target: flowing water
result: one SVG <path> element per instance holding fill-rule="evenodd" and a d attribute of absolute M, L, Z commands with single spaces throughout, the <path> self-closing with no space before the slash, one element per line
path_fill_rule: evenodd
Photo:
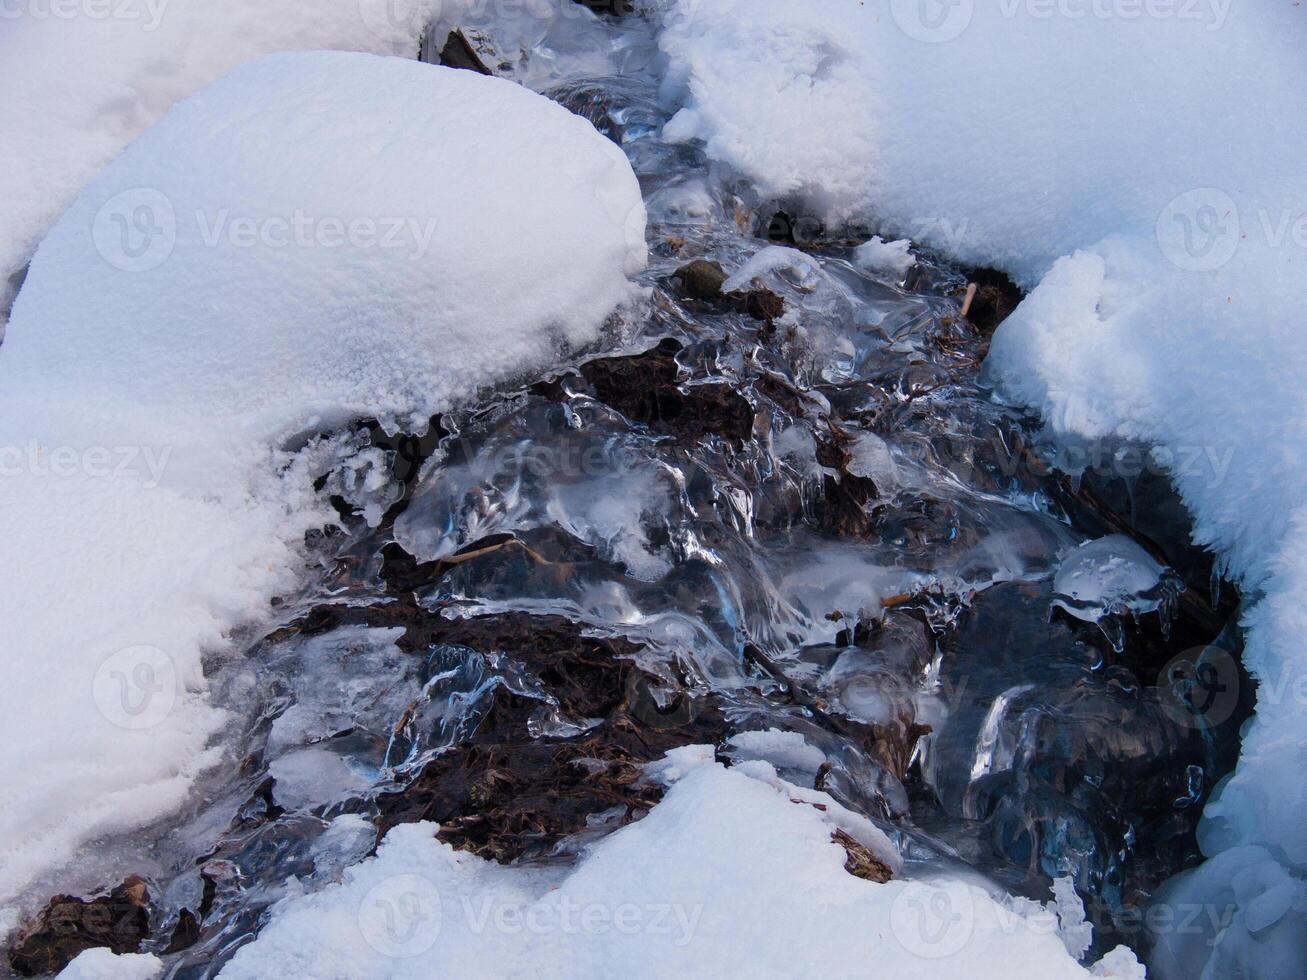
<path fill-rule="evenodd" d="M 368 420 L 328 440 L 336 460 L 321 480 L 342 518 L 310 543 L 316 562 L 299 594 L 282 598 L 240 662 L 215 665 L 216 697 L 242 720 L 232 767 L 211 777 L 186 814 L 127 847 L 151 892 L 149 950 L 168 953 L 169 977 L 210 977 L 259 927 L 291 875 L 316 888 L 373 849 L 379 831 L 403 820 L 438 817 L 455 844 L 504 860 L 556 862 L 655 804 L 629 773 L 671 746 L 713 741 L 722 759 L 770 758 L 788 780 L 823 789 L 884 827 L 908 856 L 907 872 L 973 866 L 1015 893 L 1046 900 L 1054 878 L 1071 877 L 1105 948 L 1144 940 L 1125 923 L 1168 875 L 1197 862 L 1194 826 L 1214 783 L 1231 762 L 1230 736 L 1189 713 L 1185 672 L 1222 627 L 1180 524 L 1147 527 L 1172 502 L 1162 481 L 1114 480 L 1110 472 L 1063 473 L 1033 422 L 982 387 L 985 296 L 961 316 L 969 275 L 924 255 L 904 280 L 859 268 L 852 249 L 864 236 L 819 227 L 790 202 L 764 200 L 693 148 L 662 143 L 656 55 L 645 26 L 586 16 L 549 27 L 525 18 L 497 48 L 465 24 L 484 60 L 588 117 L 630 155 L 650 210 L 649 305 L 614 324 L 604 350 L 435 420 L 428 434 L 397 435 Z M 772 728 L 802 736 L 809 750 L 778 752 L 776 741 L 731 737 Z M 494 789 L 490 759 L 509 789 Z"/>

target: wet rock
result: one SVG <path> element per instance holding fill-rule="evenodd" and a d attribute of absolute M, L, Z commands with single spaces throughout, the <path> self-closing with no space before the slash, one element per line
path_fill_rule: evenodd
<path fill-rule="evenodd" d="M 477 51 L 462 30 L 455 29 L 444 38 L 443 43 L 430 34 L 424 35 L 420 43 L 419 60 L 425 63 L 445 66 L 451 68 L 469 70 L 488 76 L 495 73 L 486 65 Z"/>
<path fill-rule="evenodd" d="M 88 900 L 65 895 L 56 896 L 19 935 L 9 949 L 9 964 L 21 977 L 57 973 L 84 950 L 96 947 L 107 947 L 117 954 L 137 952 L 149 932 L 148 887 L 141 878 L 132 875 L 107 895 Z"/>
<path fill-rule="evenodd" d="M 675 277 L 680 281 L 684 295 L 692 299 L 710 302 L 719 301 L 723 295 L 723 286 L 729 277 L 721 265 L 716 262 L 698 259 L 679 269 Z"/>
<path fill-rule="evenodd" d="M 727 309 L 743 313 L 755 320 L 771 323 L 785 314 L 785 301 L 781 296 L 769 289 L 761 287 L 727 293 L 722 290 L 729 277 L 721 265 L 714 261 L 698 259 L 678 269 L 673 278 L 680 283 L 682 295 L 693 300 L 720 305 Z"/>
<path fill-rule="evenodd" d="M 671 338 L 662 340 L 654 349 L 632 356 L 595 359 L 581 366 L 581 373 L 594 389 L 597 397 L 632 420 L 683 438 L 695 439 L 709 435 L 718 435 L 742 443 L 753 437 L 754 409 L 746 399 L 725 383 L 682 385 L 676 356 L 683 348 L 679 342 Z"/>

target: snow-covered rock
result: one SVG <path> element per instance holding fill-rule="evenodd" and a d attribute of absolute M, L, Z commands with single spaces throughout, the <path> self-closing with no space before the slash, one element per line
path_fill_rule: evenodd
<path fill-rule="evenodd" d="M 900 234 L 965 262 L 1001 268 L 1033 292 L 995 337 L 988 370 L 1006 396 L 1039 410 L 1054 430 L 1083 437 L 1131 439 L 1158 446 L 1197 522 L 1197 541 L 1214 549 L 1251 598 L 1245 663 L 1261 683 L 1257 716 L 1245 732 L 1240 766 L 1207 813 L 1202 845 L 1210 855 L 1235 846 L 1260 846 L 1291 870 L 1301 903 L 1307 869 L 1307 720 L 1304 588 L 1307 583 L 1307 334 L 1296 328 L 1307 278 L 1307 182 L 1297 164 L 1307 147 L 1300 120 L 1307 111 L 1306 20 L 1293 4 L 1169 3 L 954 3 L 756 0 L 662 0 L 667 99 L 686 106 L 666 127 L 672 138 L 702 140 L 709 155 L 754 180 L 766 195 L 802 202 L 817 219 Z M 1218 936 L 1212 962 L 1238 962 L 1243 932 Z"/>
<path fill-rule="evenodd" d="M 471 4 L 474 0 L 352 0 L 306 4 L 298 0 L 111 0 L 104 2 L 37 2 L 9 3 L 0 19 L 0 113 L 0 290 L 0 326 L 14 294 L 11 281 L 27 263 L 42 236 L 95 173 L 174 104 L 247 60 L 278 51 L 336 49 L 413 57 L 427 19 Z"/>
<path fill-rule="evenodd" d="M 846 851 L 832 839 L 841 809 L 830 797 L 783 782 L 766 763 L 752 762 L 730 771 L 712 762 L 710 750 L 682 749 L 657 770 L 674 785 L 648 817 L 598 841 L 573 869 L 502 867 L 435 841 L 433 823 L 397 827 L 388 834 L 375 856 L 348 870 L 341 884 L 293 894 L 274 908 L 270 924 L 220 973 L 224 980 L 307 974 L 322 978 L 426 978 L 434 973 L 485 976 L 662 977 L 692 975 L 769 977 L 822 976 L 934 978 L 961 970 L 966 976 L 1047 980 L 1089 976 L 1064 949 L 1057 916 L 1041 906 L 999 902 L 978 886 L 960 882 L 893 881 L 876 885 L 845 872 Z M 1134 958 L 1118 951 L 1117 968 Z M 1141 977 L 1137 971 L 1098 974 Z"/>
<path fill-rule="evenodd" d="M 6 635 L 5 682 L 0 688 L 0 765 L 8 781 L 0 813 L 0 902 L 70 855 L 88 836 L 140 826 L 179 805 L 201 769 L 217 760 L 224 715 L 207 704 L 200 652 L 222 652 L 230 628 L 266 614 L 268 598 L 295 581 L 305 530 L 332 520 L 312 491 L 314 459 L 328 456 L 332 445 L 303 439 L 357 415 L 423 419 L 484 386 L 557 360 L 560 351 L 594 341 L 611 312 L 638 294 L 627 278 L 645 263 L 644 211 L 637 182 L 623 154 L 582 119 L 512 83 L 399 59 L 347 53 L 278 54 L 242 67 L 172 110 L 88 185 L 37 250 L 0 353 L 0 535 L 7 569 L 0 604 Z"/>

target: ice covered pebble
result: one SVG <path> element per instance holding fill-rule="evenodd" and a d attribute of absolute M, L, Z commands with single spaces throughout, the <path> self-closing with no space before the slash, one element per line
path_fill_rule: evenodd
<path fill-rule="evenodd" d="M 854 262 L 861 268 L 868 271 L 903 278 L 916 263 L 916 257 L 911 254 L 911 242 L 907 240 L 888 242 L 877 236 L 857 248 L 854 253 Z"/>
<path fill-rule="evenodd" d="M 1111 535 L 1081 545 L 1065 556 L 1054 578 L 1054 606 L 1083 621 L 1103 625 L 1115 645 L 1120 640 L 1110 622 L 1126 615 L 1138 615 L 1161 610 L 1164 627 L 1169 624 L 1172 604 L 1179 588 L 1175 574 L 1156 561 L 1134 541 L 1122 535 Z"/>

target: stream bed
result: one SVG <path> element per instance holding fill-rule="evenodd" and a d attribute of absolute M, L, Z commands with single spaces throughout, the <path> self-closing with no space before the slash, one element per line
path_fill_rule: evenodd
<path fill-rule="evenodd" d="M 26 974 L 49 972 L 90 944 L 160 953 L 172 978 L 212 977 L 258 931 L 292 875 L 309 888 L 334 880 L 396 824 L 433 819 L 452 845 L 498 861 L 557 863 L 657 806 L 661 790 L 641 780 L 641 767 L 680 745 L 713 744 L 720 760 L 767 759 L 791 782 L 823 790 L 886 830 L 907 859 L 904 874 L 973 868 L 1012 893 L 1046 901 L 1055 880 L 1070 879 L 1094 928 L 1095 955 L 1123 942 L 1147 954 L 1140 914 L 1161 882 L 1200 859 L 1194 831 L 1204 803 L 1237 756 L 1237 730 L 1250 705 L 1221 697 L 1212 673 L 1236 671 L 1235 596 L 1217 588 L 1164 475 L 1138 446 L 1057 447 L 984 385 L 983 362 L 991 333 L 1019 296 L 1001 277 L 918 254 L 910 267 L 858 248 L 875 229 L 825 229 L 790 201 L 766 200 L 690 146 L 664 143 L 653 36 L 636 18 L 595 18 L 536 26 L 525 14 L 507 44 L 476 22 L 423 47 L 423 58 L 510 75 L 585 116 L 629 154 L 649 208 L 648 305 L 614 324 L 603 350 L 581 353 L 550 376 L 524 379 L 406 435 L 369 420 L 328 436 L 320 483 L 341 521 L 313 536 L 302 590 L 279 598 L 238 659 L 213 663 L 214 700 L 234 713 L 231 760 L 169 825 L 108 845 L 117 871 L 138 875 L 91 904 L 51 906 L 72 928 L 27 930 L 10 949 L 10 965 Z M 849 870 L 875 880 L 890 872 L 852 846 Z M 85 909 L 108 909 L 113 927 L 95 934 Z"/>

